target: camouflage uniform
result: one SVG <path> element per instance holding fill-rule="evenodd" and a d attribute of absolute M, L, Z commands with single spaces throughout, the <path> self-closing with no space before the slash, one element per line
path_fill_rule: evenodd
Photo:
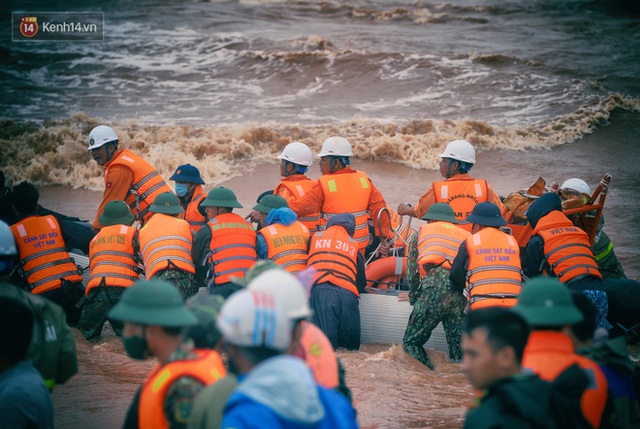
<path fill-rule="evenodd" d="M 424 347 L 438 323 L 443 323 L 449 350 L 449 358 L 453 361 L 460 361 L 462 357 L 460 345 L 461 335 L 461 328 L 466 300 L 462 292 L 453 292 L 449 278 L 449 270 L 439 267 L 431 268 L 425 276 L 420 278 L 418 263 L 417 237 L 414 237 L 409 244 L 409 253 L 407 265 L 407 277 L 410 287 L 409 300 L 413 307 L 403 339 L 404 350 L 429 368 L 434 369 Z"/>
<path fill-rule="evenodd" d="M 91 289 L 85 299 L 80 319 L 78 324 L 78 328 L 87 340 L 94 342 L 100 337 L 104 324 L 108 319 L 116 334 L 121 337 L 124 324 L 120 321 L 108 318 L 107 314 L 118 302 L 122 294 L 127 288 L 117 287 L 102 286 Z"/>
<path fill-rule="evenodd" d="M 172 269 L 165 269 L 156 273 L 156 275 L 152 278 L 166 281 L 176 286 L 184 301 L 190 297 L 198 293 L 199 288 L 196 284 L 194 274 L 186 272 L 182 270 Z"/>

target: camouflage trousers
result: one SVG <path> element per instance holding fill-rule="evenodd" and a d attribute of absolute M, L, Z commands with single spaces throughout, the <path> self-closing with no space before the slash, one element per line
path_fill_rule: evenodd
<path fill-rule="evenodd" d="M 434 369 L 423 345 L 428 341 L 433 331 L 441 321 L 444 329 L 449 350 L 449 358 L 453 361 L 460 361 L 462 357 L 460 342 L 462 325 L 466 300 L 462 292 L 454 292 L 451 287 L 449 277 L 449 270 L 438 267 L 430 270 L 421 280 L 420 289 L 410 292 L 410 301 L 413 306 L 413 310 L 409 318 L 403 341 L 404 350 L 416 359 L 428 367 Z"/>
<path fill-rule="evenodd" d="M 82 310 L 81 316 L 77 326 L 86 339 L 93 342 L 98 340 L 103 330 L 104 323 L 108 320 L 118 336 L 122 336 L 123 324 L 121 321 L 113 320 L 108 318 L 108 313 L 119 301 L 122 294 L 127 288 L 117 287 L 100 286 L 92 289 L 86 297 Z"/>
<path fill-rule="evenodd" d="M 185 301 L 190 297 L 198 293 L 199 288 L 196 283 L 194 275 L 183 270 L 171 269 L 166 269 L 158 272 L 153 276 L 154 279 L 158 279 L 166 281 L 176 286 L 182 297 Z"/>

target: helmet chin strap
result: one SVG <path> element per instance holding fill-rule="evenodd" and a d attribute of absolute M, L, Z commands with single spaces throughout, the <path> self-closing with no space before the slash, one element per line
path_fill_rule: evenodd
<path fill-rule="evenodd" d="M 113 155 L 117 149 L 117 144 L 107 143 L 106 148 L 107 162 L 111 160 Z M 113 147 L 113 151 L 111 150 Z"/>

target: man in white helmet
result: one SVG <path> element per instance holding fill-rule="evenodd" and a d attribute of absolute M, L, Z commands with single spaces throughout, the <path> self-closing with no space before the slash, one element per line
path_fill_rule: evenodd
<path fill-rule="evenodd" d="M 372 218 L 376 227 L 381 231 L 382 239 L 380 252 L 384 257 L 388 251 L 389 219 L 383 216 L 381 220 L 381 225 L 377 225 L 379 211 L 387 206 L 383 196 L 364 172 L 351 169 L 350 164 L 350 159 L 353 155 L 351 144 L 345 138 L 333 136 L 325 140 L 319 153 L 320 161 L 319 165 L 322 174 L 317 183 L 313 186 L 302 196 L 298 196 L 289 202 L 289 206 L 300 218 L 320 210 L 321 216 L 320 222 L 323 227 L 331 217 L 346 212 L 353 214 L 356 219 L 356 230 L 353 238 L 357 241 L 360 252 L 364 252 L 369 242 L 368 220 Z"/>
<path fill-rule="evenodd" d="M 466 221 L 466 217 L 471 214 L 474 206 L 481 202 L 490 202 L 496 204 L 504 215 L 507 210 L 502 203 L 499 197 L 484 179 L 473 179 L 468 173 L 476 162 L 475 150 L 469 142 L 462 140 L 455 140 L 448 143 L 443 152 L 439 155 L 442 159 L 439 165 L 441 175 L 446 179 L 441 182 L 434 182 L 421 198 L 415 208 L 407 204 L 399 204 L 397 212 L 401 215 L 406 215 L 421 218 L 425 215 L 432 204 L 442 202 L 451 206 L 454 210 L 455 217 L 460 221 L 460 226 L 470 231 L 472 225 Z"/>
<path fill-rule="evenodd" d="M 99 207 L 93 225 L 94 229 L 98 230 L 103 228 L 98 219 L 102 214 L 107 203 L 113 200 L 123 200 L 128 204 L 137 221 L 144 223 L 151 215 L 148 210 L 158 194 L 172 191 L 153 166 L 138 155 L 127 149 L 119 149 L 119 141 L 118 137 L 113 129 L 104 125 L 99 125 L 90 132 L 88 150 L 98 165 L 105 167 L 105 189 L 102 202 Z"/>
<path fill-rule="evenodd" d="M 591 248 L 603 278 L 627 278 L 621 265 L 615 253 L 612 242 L 606 233 L 602 229 L 605 222 L 603 214 L 599 221 L 598 229 Z M 564 201 L 576 197 L 585 199 L 591 196 L 591 190 L 588 184 L 584 180 L 577 178 L 572 178 L 566 180 L 561 186 L 558 192 L 564 206 Z"/>

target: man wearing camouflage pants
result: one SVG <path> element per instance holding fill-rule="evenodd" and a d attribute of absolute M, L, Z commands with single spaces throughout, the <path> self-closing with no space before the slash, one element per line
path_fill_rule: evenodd
<path fill-rule="evenodd" d="M 429 368 L 434 369 L 424 347 L 436 326 L 442 321 L 449 349 L 449 358 L 453 361 L 460 361 L 462 356 L 460 345 L 462 324 L 466 299 L 462 293 L 453 291 L 449 279 L 449 270 L 460 245 L 471 233 L 455 225 L 457 221 L 452 208 L 443 202 L 432 205 L 422 219 L 429 221 L 421 227 L 418 235 L 413 237 L 409 244 L 409 252 L 407 264 L 407 278 L 410 286 L 409 301 L 413 307 L 403 339 L 404 350 Z"/>

